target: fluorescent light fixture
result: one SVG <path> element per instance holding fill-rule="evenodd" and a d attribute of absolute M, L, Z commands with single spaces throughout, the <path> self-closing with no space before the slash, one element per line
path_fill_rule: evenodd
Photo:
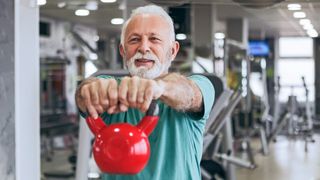
<path fill-rule="evenodd" d="M 311 37 L 318 37 L 318 34 L 316 30 L 314 29 L 309 29 L 311 30 L 307 30 L 307 34 Z"/>
<path fill-rule="evenodd" d="M 101 2 L 106 3 L 113 3 L 117 1 L 115 0 L 100 0 Z"/>
<path fill-rule="evenodd" d="M 289 8 L 287 9 L 293 11 L 300 10 L 301 10 L 301 5 L 299 4 L 288 4 L 287 8 Z"/>
<path fill-rule="evenodd" d="M 91 10 L 93 11 L 98 9 L 98 5 L 96 1 L 88 1 L 85 7 L 86 9 Z"/>
<path fill-rule="evenodd" d="M 120 18 L 114 18 L 111 20 L 111 24 L 118 25 L 123 24 L 124 23 L 124 19 Z"/>
<path fill-rule="evenodd" d="M 85 9 L 79 9 L 75 11 L 75 15 L 78 16 L 88 16 L 90 14 L 89 10 Z"/>
<path fill-rule="evenodd" d="M 312 22 L 308 19 L 300 19 L 299 21 L 300 25 L 312 24 L 310 23 Z"/>
<path fill-rule="evenodd" d="M 220 32 L 218 32 L 214 34 L 215 39 L 224 39 L 225 38 L 225 34 Z"/>
<path fill-rule="evenodd" d="M 303 29 L 307 30 L 312 29 L 314 28 L 312 24 L 305 24 L 304 26 L 303 24 Z"/>
<path fill-rule="evenodd" d="M 40 6 L 42 6 L 46 4 L 48 2 L 45 0 L 37 0 L 37 4 Z"/>
<path fill-rule="evenodd" d="M 62 8 L 66 6 L 66 2 L 60 2 L 56 5 L 60 8 Z"/>
<path fill-rule="evenodd" d="M 293 16 L 295 17 L 293 18 L 305 18 L 306 16 L 305 12 L 300 11 L 298 12 L 294 12 Z"/>
<path fill-rule="evenodd" d="M 95 53 L 90 53 L 89 56 L 90 59 L 93 60 L 97 60 L 98 58 L 97 54 Z"/>
<path fill-rule="evenodd" d="M 181 33 L 177 33 L 179 34 L 176 34 L 176 39 L 179 40 L 185 40 L 187 38 L 186 34 Z"/>

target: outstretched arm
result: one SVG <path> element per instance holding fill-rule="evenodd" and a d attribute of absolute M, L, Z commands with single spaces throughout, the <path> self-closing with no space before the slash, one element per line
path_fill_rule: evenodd
<path fill-rule="evenodd" d="M 173 108 L 181 111 L 185 111 L 198 112 L 202 111 L 203 105 L 203 98 L 200 90 L 198 86 L 191 80 L 187 78 L 186 77 L 176 73 L 170 73 L 166 75 L 156 79 L 157 83 L 161 86 L 162 86 L 164 90 L 160 98 L 163 102 L 167 104 Z"/>
<path fill-rule="evenodd" d="M 92 117 L 96 118 L 102 112 L 106 111 L 110 114 L 127 111 L 128 107 L 137 108 L 144 112 L 148 109 L 152 99 L 160 99 L 166 104 L 179 111 L 200 112 L 203 108 L 203 98 L 200 90 L 196 84 L 191 80 L 177 73 L 170 73 L 154 80 L 146 79 L 135 76 L 131 77 L 124 77 L 119 85 L 117 84 L 116 80 L 112 78 L 108 79 L 98 78 L 90 78 L 84 81 L 78 88 L 76 94 L 76 101 L 79 108 L 84 112 L 88 112 Z"/>

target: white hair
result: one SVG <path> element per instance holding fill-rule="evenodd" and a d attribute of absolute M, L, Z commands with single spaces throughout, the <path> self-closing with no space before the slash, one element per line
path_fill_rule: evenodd
<path fill-rule="evenodd" d="M 134 17 L 138 15 L 144 14 L 157 15 L 161 16 L 162 17 L 166 20 L 170 27 L 169 29 L 170 39 L 173 41 L 175 41 L 175 34 L 173 21 L 172 19 L 164 9 L 159 6 L 153 5 L 146 5 L 148 6 L 139 7 L 133 10 L 131 14 L 129 19 L 125 22 L 122 28 L 121 35 L 121 44 L 124 45 L 124 38 L 127 26 L 132 19 Z"/>

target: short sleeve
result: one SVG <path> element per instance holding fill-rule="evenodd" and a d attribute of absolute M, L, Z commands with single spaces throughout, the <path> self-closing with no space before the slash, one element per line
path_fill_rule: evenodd
<path fill-rule="evenodd" d="M 196 83 L 202 94 L 203 102 L 203 111 L 199 113 L 192 113 L 188 114 L 194 119 L 197 120 L 204 119 L 208 119 L 209 115 L 213 105 L 215 96 L 215 91 L 213 86 L 210 80 L 204 76 L 200 75 L 193 75 L 189 77 L 187 77 L 191 80 Z"/>

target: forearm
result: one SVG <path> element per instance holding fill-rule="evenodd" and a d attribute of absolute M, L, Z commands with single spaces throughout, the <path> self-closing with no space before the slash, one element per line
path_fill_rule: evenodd
<path fill-rule="evenodd" d="M 172 107 L 177 110 L 182 111 L 199 112 L 203 109 L 202 95 L 200 90 L 194 82 L 183 76 L 176 73 L 170 73 L 157 79 L 157 82 L 163 86 L 164 86 L 164 91 L 160 98 L 164 103 Z"/>

